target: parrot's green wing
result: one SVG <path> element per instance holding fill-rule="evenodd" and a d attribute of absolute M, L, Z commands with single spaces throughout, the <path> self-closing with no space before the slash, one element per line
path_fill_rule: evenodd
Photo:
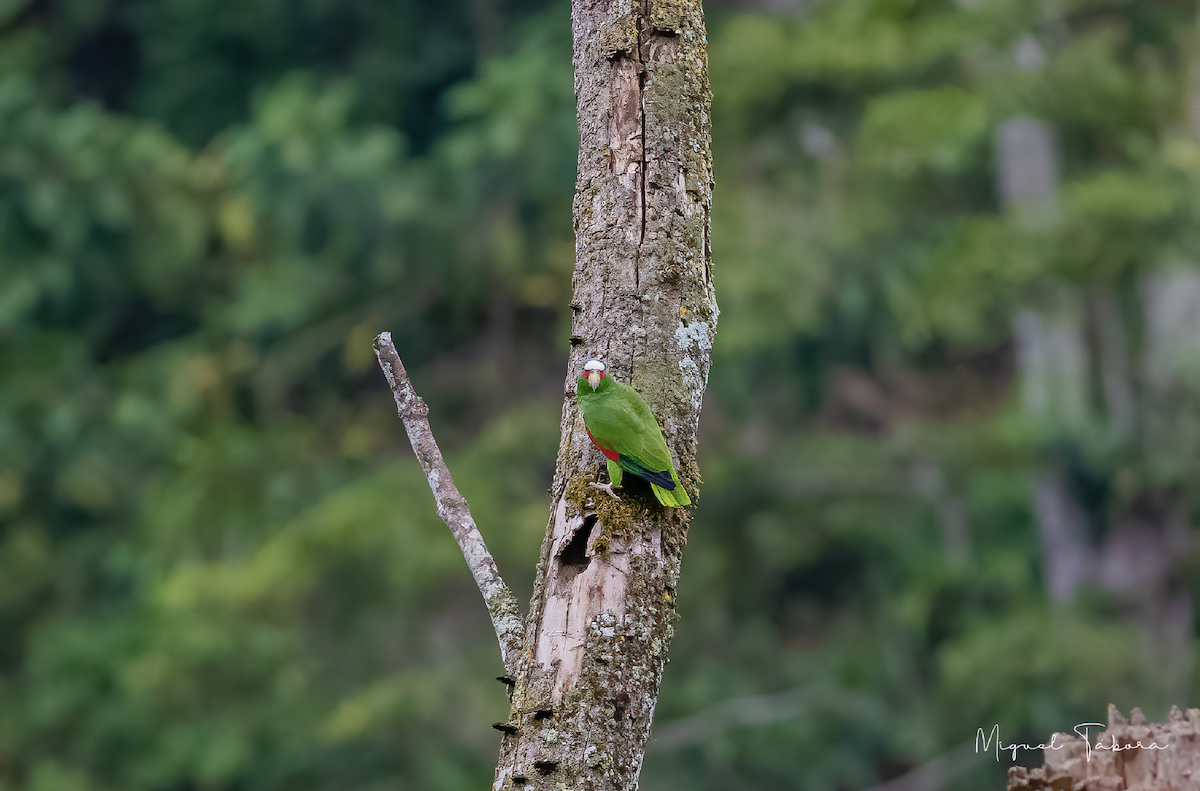
<path fill-rule="evenodd" d="M 650 408 L 638 393 L 630 386 L 616 381 L 611 381 L 597 393 L 591 396 L 582 404 L 586 426 L 597 444 L 627 457 L 650 472 L 664 472 L 673 468 L 671 457 L 660 428 Z"/>

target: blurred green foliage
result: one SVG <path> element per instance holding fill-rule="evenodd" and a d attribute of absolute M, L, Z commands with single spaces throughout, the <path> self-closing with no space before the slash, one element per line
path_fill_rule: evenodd
<path fill-rule="evenodd" d="M 488 782 L 505 703 L 488 619 L 409 450 L 370 350 L 374 333 L 390 328 L 424 398 L 450 464 L 509 582 L 527 597 L 544 521 L 557 437 L 573 244 L 570 216 L 575 150 L 568 8 L 560 1 L 461 2 L 112 0 L 0 2 L 0 702 L 0 791 L 184 791 L 188 789 L 463 789 Z M 702 429 L 703 490 L 684 567 L 680 624 L 643 778 L 646 789 L 863 789 L 955 749 L 998 722 L 1007 741 L 1031 741 L 1101 716 L 1108 701 L 1157 715 L 1176 698 L 1120 602 L 1097 593 L 1068 608 L 1048 608 L 1031 492 L 1039 468 L 1064 453 L 1062 433 L 1021 413 L 1014 391 L 1013 314 L 1056 288 L 1125 289 L 1164 266 L 1195 260 L 1200 149 L 1189 116 L 1197 56 L 1189 3 L 841 0 L 774 14 L 724 4 L 709 8 L 717 175 L 713 240 L 722 319 Z M 1183 490 L 1196 475 L 1195 354 L 1181 364 L 1156 443 L 1128 439 L 1099 415 L 1067 443 L 1096 508 L 1114 513 L 1149 490 Z M 1063 181 L 1055 226 L 1030 230 L 997 197 L 994 145 L 997 124 L 1022 114 L 1048 122 L 1060 140 Z M 1004 765 L 981 763 L 946 787 L 1001 787 Z M 1184 555 L 1172 572 L 1194 590 L 1196 559 Z M 1036 68 L 1016 67 L 1013 51 L 1033 46 Z"/>

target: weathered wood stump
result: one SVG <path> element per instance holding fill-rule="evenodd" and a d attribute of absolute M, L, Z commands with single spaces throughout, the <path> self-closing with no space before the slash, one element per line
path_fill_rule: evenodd
<path fill-rule="evenodd" d="M 1140 709 L 1133 707 L 1129 721 L 1110 703 L 1107 729 L 1098 733 L 1093 742 L 1073 734 L 1056 734 L 1044 751 L 1045 765 L 1031 770 L 1022 767 L 1009 768 L 1008 791 L 1200 791 L 1200 709 L 1189 709 L 1186 715 L 1177 707 L 1172 707 L 1166 723 L 1147 723 Z"/>

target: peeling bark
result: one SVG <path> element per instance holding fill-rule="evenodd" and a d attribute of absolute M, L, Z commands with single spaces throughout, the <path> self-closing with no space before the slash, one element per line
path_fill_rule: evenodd
<path fill-rule="evenodd" d="M 706 39 L 699 0 L 575 0 L 572 11 L 575 77 L 580 139 L 574 218 L 576 241 L 571 348 L 565 377 L 561 440 L 552 492 L 553 500 L 530 607 L 520 669 L 507 680 L 512 704 L 508 722 L 496 724 L 503 735 L 493 789 L 635 789 L 676 616 L 675 591 L 690 512 L 662 507 L 629 475 L 620 502 L 587 486 L 602 477 L 603 459 L 588 440 L 573 395 L 576 378 L 588 357 L 603 357 L 611 374 L 638 388 L 658 417 L 688 493 L 697 498 L 696 433 L 717 316 L 708 244 L 712 181 Z"/>
<path fill-rule="evenodd" d="M 1184 791 L 1200 787 L 1200 709 L 1189 709 L 1186 714 L 1176 707 L 1172 707 L 1166 723 L 1148 723 L 1140 710 L 1134 707 L 1128 722 L 1111 703 L 1108 712 L 1108 727 L 1091 741 L 1074 734 L 1057 734 L 1047 743 L 1054 746 L 1044 750 L 1045 766 L 1031 770 L 1021 767 L 1009 768 L 1008 791 Z"/>

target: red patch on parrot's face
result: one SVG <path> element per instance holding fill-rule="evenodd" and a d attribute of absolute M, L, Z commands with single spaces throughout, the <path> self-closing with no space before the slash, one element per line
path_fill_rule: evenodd
<path fill-rule="evenodd" d="M 596 447 L 601 450 L 604 455 L 609 459 L 618 462 L 620 454 L 613 450 L 605 448 L 599 444 L 589 430 L 585 426 L 585 430 L 589 438 Z"/>

